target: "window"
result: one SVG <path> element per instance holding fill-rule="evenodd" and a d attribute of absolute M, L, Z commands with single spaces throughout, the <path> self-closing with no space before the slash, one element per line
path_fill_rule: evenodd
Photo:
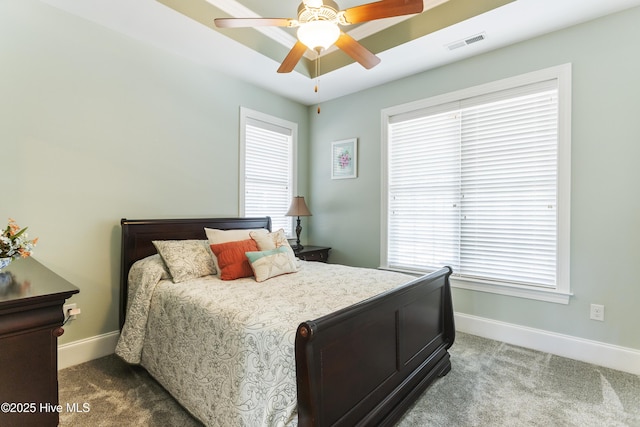
<path fill-rule="evenodd" d="M 389 109 L 383 110 L 383 207 L 382 268 L 423 272 L 449 265 L 454 269 L 454 286 L 563 303 L 569 303 L 569 219 L 570 157 L 569 107 L 570 99 L 570 64 Z"/>
<path fill-rule="evenodd" d="M 297 124 L 241 107 L 240 178 L 240 215 L 246 217 L 271 216 L 273 230 L 284 229 L 287 236 L 293 236 L 292 218 L 285 216 L 295 192 L 296 174 L 296 162 Z"/>

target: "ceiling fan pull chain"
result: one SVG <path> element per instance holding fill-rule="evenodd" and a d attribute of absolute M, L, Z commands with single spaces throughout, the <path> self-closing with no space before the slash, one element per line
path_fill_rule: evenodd
<path fill-rule="evenodd" d="M 320 53 L 320 49 L 317 49 L 316 53 L 317 53 L 316 59 L 315 62 L 315 69 L 316 83 L 314 89 L 315 93 L 318 95 L 318 99 L 319 101 L 319 71 Z M 320 106 L 318 101 L 317 113 L 318 114 L 320 114 Z"/>

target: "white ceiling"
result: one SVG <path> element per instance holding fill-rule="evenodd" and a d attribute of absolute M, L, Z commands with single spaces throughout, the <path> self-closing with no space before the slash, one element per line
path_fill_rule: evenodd
<path fill-rule="evenodd" d="M 517 0 L 502 7 L 378 54 L 383 62 L 369 71 L 355 63 L 321 76 L 319 80 L 320 92 L 314 93 L 315 80 L 298 73 L 277 74 L 279 63 L 197 22 L 154 0 L 40 0 L 45 3 L 79 16 L 136 39 L 184 57 L 227 74 L 232 75 L 306 105 L 310 105 L 329 100 L 462 59 L 628 8 L 640 5 L 640 0 Z M 487 38 L 483 41 L 451 51 L 445 46 L 483 32 Z M 359 5 L 368 1 L 351 2 Z"/>

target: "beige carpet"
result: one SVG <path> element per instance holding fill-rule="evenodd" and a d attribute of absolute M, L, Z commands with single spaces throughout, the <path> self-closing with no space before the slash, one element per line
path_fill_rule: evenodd
<path fill-rule="evenodd" d="M 421 426 L 551 426 L 602 427 L 625 426 L 640 427 L 640 377 L 465 334 L 459 334 L 451 350 L 452 370 L 448 375 L 436 381 L 423 395 L 399 423 L 398 427 Z M 115 356 L 110 356 L 59 371 L 59 399 L 61 405 L 77 403 L 79 408 L 89 408 L 86 412 L 62 412 L 60 419 L 60 426 L 200 426 L 201 424 L 182 409 L 143 369 L 127 365 Z"/>

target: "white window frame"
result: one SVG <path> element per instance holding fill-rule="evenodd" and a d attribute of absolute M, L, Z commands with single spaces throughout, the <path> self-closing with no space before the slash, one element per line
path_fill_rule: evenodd
<path fill-rule="evenodd" d="M 498 282 L 464 279 L 452 277 L 451 283 L 453 287 L 564 304 L 568 304 L 571 295 L 570 282 L 570 217 L 571 163 L 571 63 L 545 69 L 417 101 L 384 109 L 381 115 L 382 152 L 381 161 L 382 190 L 381 199 L 381 251 L 380 268 L 389 269 L 387 257 L 388 239 L 388 173 L 389 127 L 390 119 L 394 116 L 433 107 L 474 97 L 554 79 L 558 81 L 558 136 L 557 215 L 556 219 L 557 237 L 556 288 L 546 288 Z M 408 271 L 415 274 L 417 271 Z"/>
<path fill-rule="evenodd" d="M 291 179 L 289 191 L 289 201 L 297 194 L 297 180 L 298 124 L 293 122 L 244 107 L 240 107 L 240 119 L 239 176 L 239 217 L 246 217 L 246 207 L 245 202 L 246 187 L 245 183 L 246 173 L 246 130 L 248 124 L 261 127 L 263 124 L 265 129 L 277 130 L 279 128 L 287 130 L 290 134 L 292 147 L 291 147 L 289 163 L 291 172 Z M 290 218 L 289 227 L 287 231 L 287 237 L 290 238 L 294 237 L 294 231 L 293 218 Z"/>

